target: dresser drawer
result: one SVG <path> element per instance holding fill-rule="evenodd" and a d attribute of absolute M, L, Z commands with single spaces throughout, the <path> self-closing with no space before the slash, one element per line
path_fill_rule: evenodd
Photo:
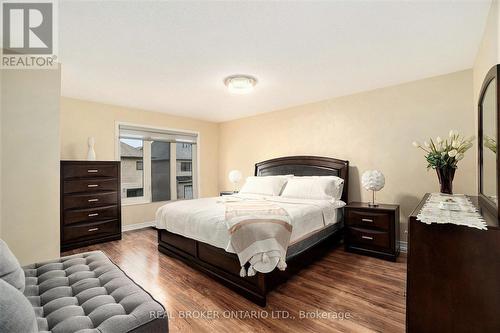
<path fill-rule="evenodd" d="M 361 246 L 365 248 L 369 248 L 373 247 L 377 249 L 384 249 L 391 250 L 391 240 L 389 232 L 368 229 L 362 228 L 352 227 L 348 227 L 347 233 L 348 237 L 348 241 L 351 246 Z"/>
<path fill-rule="evenodd" d="M 85 222 L 98 221 L 103 220 L 116 219 L 118 215 L 118 208 L 117 204 L 112 206 L 108 206 L 95 208 L 64 210 L 64 224 L 66 225 L 81 222 Z"/>
<path fill-rule="evenodd" d="M 64 194 L 75 193 L 95 192 L 102 191 L 118 191 L 118 183 L 117 179 L 104 179 L 90 178 L 92 179 L 68 180 L 64 180 Z"/>
<path fill-rule="evenodd" d="M 86 164 L 84 165 L 64 165 L 62 169 L 63 179 L 80 178 L 110 177 L 118 178 L 118 165 L 114 164 L 110 165 L 96 164 Z"/>
<path fill-rule="evenodd" d="M 68 195 L 63 198 L 64 209 L 87 208 L 106 206 L 113 205 L 118 203 L 118 192 L 105 192 L 103 193 L 81 194 L 72 195 Z"/>
<path fill-rule="evenodd" d="M 110 220 L 98 222 L 81 224 L 73 226 L 67 226 L 63 227 L 63 241 L 75 241 L 95 238 L 120 233 L 119 221 L 115 220 L 109 221 Z"/>
<path fill-rule="evenodd" d="M 358 210 L 347 210 L 347 224 L 352 226 L 356 226 L 372 228 L 377 228 L 385 230 L 390 230 L 390 226 L 392 218 L 389 213 L 381 212 L 374 212 Z"/>

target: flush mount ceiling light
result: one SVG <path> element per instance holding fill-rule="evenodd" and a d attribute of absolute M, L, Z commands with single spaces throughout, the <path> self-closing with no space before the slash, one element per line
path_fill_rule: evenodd
<path fill-rule="evenodd" d="M 257 78 L 247 75 L 232 75 L 224 79 L 224 84 L 228 87 L 229 92 L 237 94 L 243 94 L 250 93 L 254 88 L 257 83 Z"/>

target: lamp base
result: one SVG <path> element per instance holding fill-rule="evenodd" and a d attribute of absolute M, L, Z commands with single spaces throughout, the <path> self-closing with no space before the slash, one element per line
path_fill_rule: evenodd
<path fill-rule="evenodd" d="M 376 207 L 380 206 L 375 202 L 375 191 L 372 191 L 372 201 L 368 203 L 368 206 L 371 207 Z"/>

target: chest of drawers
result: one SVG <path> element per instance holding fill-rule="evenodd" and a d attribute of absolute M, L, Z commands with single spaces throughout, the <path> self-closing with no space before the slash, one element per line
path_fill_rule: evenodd
<path fill-rule="evenodd" d="M 60 205 L 61 213 L 61 251 L 63 251 L 100 242 L 121 239 L 120 167 L 120 162 L 114 161 L 61 161 L 61 200 Z"/>

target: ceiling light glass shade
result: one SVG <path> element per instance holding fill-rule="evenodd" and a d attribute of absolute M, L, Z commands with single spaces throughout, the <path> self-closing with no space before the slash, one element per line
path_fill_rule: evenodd
<path fill-rule="evenodd" d="M 236 184 L 240 182 L 242 178 L 242 173 L 238 170 L 233 170 L 229 172 L 228 177 L 231 183 Z"/>
<path fill-rule="evenodd" d="M 224 84 L 228 87 L 229 92 L 237 94 L 243 94 L 250 93 L 254 88 L 257 82 L 256 78 L 248 75 L 233 75 L 228 77 L 224 80 Z"/>
<path fill-rule="evenodd" d="M 364 172 L 362 176 L 362 185 L 366 190 L 375 191 L 380 191 L 385 185 L 385 178 L 383 174 L 379 171 L 377 170 L 369 170 L 365 172 Z"/>

